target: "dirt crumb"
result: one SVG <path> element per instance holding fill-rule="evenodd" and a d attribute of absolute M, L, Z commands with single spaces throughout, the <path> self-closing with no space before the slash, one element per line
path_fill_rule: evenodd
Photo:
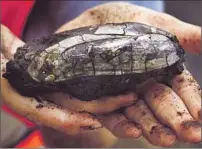
<path fill-rule="evenodd" d="M 40 104 L 39 104 L 35 107 L 39 109 L 40 109 L 44 107 L 44 105 Z"/>
<path fill-rule="evenodd" d="M 153 126 L 150 132 L 150 134 L 156 133 L 158 130 L 158 126 Z"/>
<path fill-rule="evenodd" d="M 181 83 L 185 81 L 186 80 L 182 77 L 181 77 L 176 81 L 179 83 Z"/>
<path fill-rule="evenodd" d="M 142 114 L 141 117 L 145 116 L 147 113 L 148 112 L 144 111 L 140 114 Z"/>
<path fill-rule="evenodd" d="M 94 11 L 90 11 L 90 15 L 94 16 L 93 15 L 96 13 Z"/>
<path fill-rule="evenodd" d="M 199 111 L 198 112 L 198 117 L 202 120 L 201 114 L 201 110 Z"/>
<path fill-rule="evenodd" d="M 177 112 L 178 117 L 179 116 L 181 116 L 185 113 L 181 112 Z"/>

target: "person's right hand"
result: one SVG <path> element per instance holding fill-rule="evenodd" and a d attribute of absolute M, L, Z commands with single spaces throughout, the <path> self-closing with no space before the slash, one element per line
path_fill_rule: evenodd
<path fill-rule="evenodd" d="M 73 113 L 67 109 L 62 108 L 50 103 L 42 103 L 48 105 L 41 108 L 36 108 L 41 104 L 36 99 L 23 97 L 12 88 L 5 79 L 1 78 L 2 93 L 4 101 L 15 110 L 27 117 L 40 124 L 51 127 L 69 134 L 77 133 L 83 129 L 98 128 L 103 125 L 118 137 L 136 138 L 140 136 L 142 132 L 145 137 L 153 144 L 161 146 L 170 146 L 176 141 L 176 136 L 181 139 L 188 142 L 199 142 L 201 139 L 201 127 L 194 119 L 200 122 L 201 100 L 200 93 L 200 89 L 191 75 L 187 71 L 180 76 L 176 76 L 171 82 L 173 90 L 166 86 L 158 83 L 150 84 L 150 88 L 144 90 L 145 92 L 145 101 L 141 100 L 137 100 L 137 95 L 132 94 L 109 98 L 105 97 L 106 101 L 112 101 L 110 105 L 104 104 L 111 110 L 115 110 L 122 106 L 130 105 L 122 114 L 114 112 L 103 116 L 99 115 L 99 120 L 94 118 L 91 114 Z M 74 20 L 62 26 L 57 32 L 63 31 L 69 29 L 83 26 L 101 23 L 134 21 L 156 26 L 171 32 L 177 34 L 181 44 L 187 49 L 198 54 L 200 50 L 198 31 L 198 27 L 187 24 L 165 14 L 159 13 L 140 7 L 124 3 L 111 3 L 96 7 L 85 12 L 80 16 Z M 23 42 L 16 38 L 15 39 L 21 43 Z M 8 54 L 9 49 L 5 50 Z M 137 126 L 136 122 L 142 127 Z M 108 13 L 108 17 L 104 16 Z M 187 29 L 182 31 L 182 28 Z M 115 108 L 114 105 L 118 105 Z M 132 19 L 130 18 L 136 16 Z M 11 38 L 6 38 L 7 40 Z"/>
<path fill-rule="evenodd" d="M 104 126 L 111 129 L 117 123 L 107 123 L 111 120 L 115 121 L 114 118 L 122 116 L 135 123 L 138 123 L 141 127 L 143 135 L 154 145 L 165 146 L 170 146 L 174 143 L 176 139 L 186 141 L 184 142 L 196 143 L 201 141 L 201 91 L 200 87 L 188 70 L 185 70 L 182 74 L 175 77 L 169 82 L 169 86 L 155 82 L 149 82 L 140 89 L 142 92 L 142 99 L 138 99 L 135 103 L 124 110 L 123 114 L 111 113 L 102 118 L 108 122 L 103 122 Z M 201 27 L 184 22 L 170 15 L 163 13 L 161 13 L 142 7 L 123 2 L 111 2 L 91 8 L 76 18 L 60 27 L 56 32 L 60 32 L 66 30 L 94 24 L 116 23 L 127 22 L 138 22 L 157 27 L 172 33 L 177 36 L 180 43 L 185 50 L 194 54 L 198 54 L 202 52 L 201 47 Z M 115 127 L 120 130 L 121 127 Z"/>

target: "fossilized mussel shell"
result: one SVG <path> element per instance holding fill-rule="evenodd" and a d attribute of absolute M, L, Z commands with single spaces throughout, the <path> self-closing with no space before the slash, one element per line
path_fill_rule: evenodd
<path fill-rule="evenodd" d="M 90 26 L 50 35 L 50 36 L 32 40 L 23 46 L 18 48 L 14 56 L 14 59 L 8 62 L 6 72 L 3 76 L 8 79 L 12 86 L 18 90 L 22 94 L 28 96 L 34 96 L 45 93 L 56 92 L 65 92 L 82 100 L 92 100 L 103 96 L 120 94 L 129 91 L 135 91 L 135 85 L 140 83 L 152 77 L 171 77 L 182 72 L 183 68 L 182 64 L 184 59 L 184 52 L 175 36 L 167 32 L 157 28 L 138 23 L 134 23 L 125 23 L 98 25 Z"/>

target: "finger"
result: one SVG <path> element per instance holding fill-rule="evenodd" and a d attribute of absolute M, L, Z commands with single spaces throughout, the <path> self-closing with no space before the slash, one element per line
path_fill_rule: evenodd
<path fill-rule="evenodd" d="M 13 55 L 16 51 L 17 47 L 23 46 L 24 44 L 24 42 L 22 41 L 16 36 L 5 26 L 1 24 L 1 51 L 5 58 L 8 59 L 12 58 Z"/>
<path fill-rule="evenodd" d="M 176 133 L 180 139 L 188 142 L 195 143 L 200 142 L 201 140 L 201 127 L 199 123 L 193 119 L 183 102 L 180 98 L 173 90 L 166 86 L 162 84 L 157 83 L 152 85 L 151 86 L 151 87 L 145 95 L 145 99 L 147 103 L 155 115 L 162 123 L 167 125 L 171 127 Z"/>
<path fill-rule="evenodd" d="M 84 129 L 92 129 L 99 128 L 102 126 L 98 120 L 93 117 L 93 116 L 86 113 L 75 113 L 68 111 L 68 110 L 61 107 L 48 102 L 42 101 L 38 101 L 34 98 L 24 97 L 15 92 L 14 90 L 9 84 L 6 79 L 2 78 L 1 79 L 1 86 L 4 86 L 1 90 L 1 96 L 2 100 L 18 113 L 27 118 L 41 125 L 43 125 L 54 128 L 61 131 L 65 132 L 69 134 L 74 134 Z"/>
<path fill-rule="evenodd" d="M 175 77 L 171 82 L 172 88 L 178 95 L 183 101 L 187 107 L 192 116 L 199 122 L 201 122 L 201 91 L 200 87 L 196 81 L 190 73 L 186 70 L 182 73 L 182 74 Z"/>
<path fill-rule="evenodd" d="M 166 147 L 171 146 L 175 143 L 176 137 L 174 132 L 170 129 L 165 126 L 164 126 L 155 118 L 150 110 L 143 100 L 137 100 L 135 104 L 126 108 L 124 112 L 127 118 L 139 124 L 140 125 L 143 132 L 143 134 L 153 145 Z"/>
<path fill-rule="evenodd" d="M 92 113 L 99 114 L 103 114 L 111 112 L 120 108 L 123 107 L 133 104 L 137 98 L 136 94 L 135 94 L 131 92 L 132 93 L 130 93 L 123 95 L 114 96 L 104 97 L 96 100 L 88 101 L 82 101 L 73 97 L 69 96 L 68 94 L 62 93 L 56 93 L 48 95 L 46 95 L 46 98 L 51 101 L 57 104 L 57 105 L 61 105 L 70 110 L 78 112 L 82 111 L 86 111 Z"/>
<path fill-rule="evenodd" d="M 140 137 L 142 132 L 139 126 L 135 124 L 134 123 L 129 121 L 123 114 L 119 113 L 116 113 L 115 112 L 102 116 L 98 116 L 102 124 L 116 136 L 120 138 L 136 138 Z"/>
<path fill-rule="evenodd" d="M 87 10 L 84 12 L 79 16 L 60 27 L 56 32 L 60 32 L 65 30 L 69 30 L 75 28 L 82 27 L 95 24 L 116 23 L 127 22 L 138 22 L 157 27 L 177 35 L 178 39 L 179 39 L 180 43 L 183 47 L 186 50 L 193 53 L 201 53 L 201 27 L 184 22 L 170 15 L 165 13 L 161 13 L 147 8 L 135 5 L 125 2 L 110 2 L 100 5 L 96 6 Z"/>

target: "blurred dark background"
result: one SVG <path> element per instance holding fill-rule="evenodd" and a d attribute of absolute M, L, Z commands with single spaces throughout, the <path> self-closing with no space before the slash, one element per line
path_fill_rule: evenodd
<path fill-rule="evenodd" d="M 165 2 L 165 11 L 170 14 L 184 21 L 197 25 L 201 25 L 202 11 L 201 7 L 202 5 L 202 1 L 200 0 L 168 0 L 166 1 Z"/>
<path fill-rule="evenodd" d="M 201 23 L 202 17 L 202 1 L 200 0 L 194 0 L 190 1 L 186 0 L 182 1 L 183 0 L 178 1 L 180 0 L 173 1 L 175 0 L 168 0 L 166 1 L 165 2 L 165 11 L 169 14 L 174 16 L 181 20 L 182 20 L 186 22 L 200 26 L 202 25 Z M 188 68 L 199 83 L 201 87 L 202 85 L 202 55 L 198 56 L 193 55 L 191 54 L 187 54 L 187 66 Z"/>

